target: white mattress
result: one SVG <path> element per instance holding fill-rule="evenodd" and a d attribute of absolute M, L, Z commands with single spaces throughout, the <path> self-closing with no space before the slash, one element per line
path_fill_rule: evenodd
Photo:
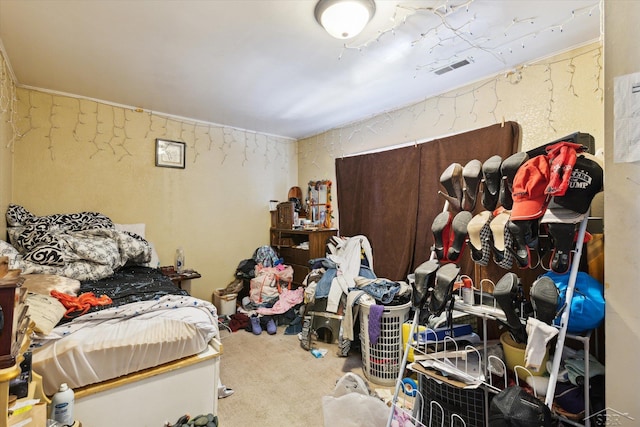
<path fill-rule="evenodd" d="M 61 383 L 67 383 L 72 389 L 118 377 L 198 353 L 206 349 L 209 341 L 218 335 L 216 308 L 211 303 L 188 296 L 167 295 L 157 300 L 134 303 L 89 314 L 57 327 L 43 339 L 33 340 L 33 370 L 43 376 L 44 393 L 48 395 L 55 393 Z"/>

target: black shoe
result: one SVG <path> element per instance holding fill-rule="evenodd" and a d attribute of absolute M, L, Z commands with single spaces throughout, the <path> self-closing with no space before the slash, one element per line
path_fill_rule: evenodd
<path fill-rule="evenodd" d="M 557 314 L 559 295 L 559 291 L 554 281 L 549 276 L 542 276 L 532 283 L 530 291 L 530 298 L 535 314 L 535 318 L 547 324 L 552 324 Z"/>
<path fill-rule="evenodd" d="M 444 265 L 439 268 L 436 274 L 434 288 L 429 297 L 428 304 L 429 313 L 438 316 L 443 312 L 452 296 L 453 290 L 453 285 L 457 278 L 461 268 L 454 264 L 450 263 Z"/>
<path fill-rule="evenodd" d="M 482 179 L 482 164 L 478 159 L 473 159 L 466 164 L 463 168 L 463 181 L 464 185 L 463 190 L 462 209 L 471 212 L 475 209 L 480 183 Z"/>
<path fill-rule="evenodd" d="M 439 269 L 439 264 L 437 260 L 428 260 L 417 267 L 414 273 L 415 278 L 413 284 L 412 302 L 414 307 L 422 309 L 429 295 L 429 289 L 433 288 L 435 273 Z"/>
<path fill-rule="evenodd" d="M 574 242 L 576 234 L 576 224 L 560 223 L 548 223 L 548 230 L 553 242 L 553 250 L 551 262 L 549 267 L 554 273 L 563 274 L 568 272 L 571 266 L 572 258 L 572 253 L 574 246 Z"/>
<path fill-rule="evenodd" d="M 451 230 L 452 237 L 450 246 L 447 252 L 447 259 L 452 262 L 458 262 L 460 256 L 464 249 L 468 234 L 467 228 L 468 224 L 472 218 L 471 212 L 465 211 L 461 211 L 452 219 Z"/>
<path fill-rule="evenodd" d="M 500 167 L 502 178 L 499 199 L 503 207 L 508 210 L 512 209 L 513 204 L 512 193 L 512 188 L 513 180 L 520 166 L 526 162 L 529 158 L 528 154 L 525 152 L 517 152 L 505 159 L 502 163 Z"/>
<path fill-rule="evenodd" d="M 494 288 L 493 296 L 500 308 L 504 311 L 506 318 L 506 324 L 514 340 L 518 343 L 527 343 L 527 335 L 525 327 L 521 322 L 516 310 L 515 302 L 519 289 L 520 283 L 520 279 L 515 273 L 509 272 L 504 275 L 496 284 Z"/>
<path fill-rule="evenodd" d="M 435 252 L 437 260 L 445 260 L 450 244 L 450 238 L 451 224 L 453 216 L 449 211 L 443 211 L 435 217 L 431 228 L 434 239 L 434 244 L 432 248 Z"/>
<path fill-rule="evenodd" d="M 538 262 L 537 255 L 538 237 L 536 232 L 538 224 L 537 220 L 520 220 L 514 221 L 508 220 L 507 227 L 513 237 L 514 244 L 512 251 L 513 256 L 520 268 L 536 268 Z"/>
<path fill-rule="evenodd" d="M 484 187 L 482 201 L 483 206 L 487 210 L 492 211 L 497 207 L 499 199 L 499 193 L 501 181 L 501 174 L 500 167 L 503 159 L 497 155 L 491 157 L 483 163 L 482 167 Z"/>

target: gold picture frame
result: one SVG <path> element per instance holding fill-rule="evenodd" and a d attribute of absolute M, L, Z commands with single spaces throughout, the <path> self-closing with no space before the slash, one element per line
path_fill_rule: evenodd
<path fill-rule="evenodd" d="M 186 143 L 181 142 L 157 138 L 155 146 L 155 165 L 158 167 L 164 167 L 185 169 L 185 159 Z"/>

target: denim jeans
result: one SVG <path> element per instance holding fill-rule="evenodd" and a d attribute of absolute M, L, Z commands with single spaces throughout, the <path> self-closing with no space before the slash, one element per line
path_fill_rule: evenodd
<path fill-rule="evenodd" d="M 400 285 L 398 283 L 385 279 L 377 279 L 359 288 L 373 297 L 377 301 L 381 302 L 383 304 L 388 304 L 393 301 L 394 298 L 400 289 Z"/>
<path fill-rule="evenodd" d="M 335 263 L 328 259 L 324 258 L 322 261 L 322 265 L 326 270 L 316 286 L 315 298 L 323 298 L 328 296 L 330 291 L 332 281 L 337 275 L 337 267 Z M 376 277 L 369 267 L 361 265 L 359 273 L 360 276 L 370 279 L 376 279 Z"/>

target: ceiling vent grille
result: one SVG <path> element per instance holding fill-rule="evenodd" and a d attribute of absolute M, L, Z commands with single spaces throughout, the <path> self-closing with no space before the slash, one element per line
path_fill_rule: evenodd
<path fill-rule="evenodd" d="M 437 75 L 441 75 L 467 65 L 471 63 L 470 59 L 465 59 L 452 64 L 451 64 L 435 70 L 434 73 Z"/>

